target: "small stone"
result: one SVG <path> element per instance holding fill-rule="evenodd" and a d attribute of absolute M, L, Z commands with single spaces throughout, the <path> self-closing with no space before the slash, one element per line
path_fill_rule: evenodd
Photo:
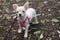
<path fill-rule="evenodd" d="M 2 11 L 1 9 L 0 12 Z"/>
<path fill-rule="evenodd" d="M 56 2 L 59 3 L 60 3 L 60 2 Z"/>
<path fill-rule="evenodd" d="M 60 12 L 60 10 L 57 11 Z"/>
<path fill-rule="evenodd" d="M 56 1 L 54 0 L 48 0 L 51 1 Z"/>
<path fill-rule="evenodd" d="M 43 33 L 42 33 L 39 38 L 39 40 L 43 38 Z"/>
<path fill-rule="evenodd" d="M 49 2 L 47 1 L 42 2 L 45 4 L 46 4 Z"/>
<path fill-rule="evenodd" d="M 48 9 L 49 12 L 52 10 Z"/>
<path fill-rule="evenodd" d="M 60 35 L 60 31 L 58 30 L 57 31 Z"/>
<path fill-rule="evenodd" d="M 60 39 L 60 35 L 59 33 L 59 37 Z"/>

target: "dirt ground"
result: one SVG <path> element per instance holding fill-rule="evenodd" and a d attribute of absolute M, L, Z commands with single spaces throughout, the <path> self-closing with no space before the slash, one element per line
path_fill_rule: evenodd
<path fill-rule="evenodd" d="M 23 5 L 27 0 L 4 0 L 0 0 L 0 40 L 4 40 L 5 37 L 7 38 L 5 40 L 60 40 L 60 0 L 28 0 L 29 2 L 30 4 L 29 3 L 30 7 L 31 7 L 35 8 L 37 12 L 37 14 L 42 14 L 39 16 L 38 17 L 39 24 L 32 24 L 31 22 L 28 35 L 28 38 L 24 38 L 23 35 L 24 37 L 24 29 L 21 34 L 17 33 L 18 27 L 17 21 L 16 20 L 10 31 L 9 32 L 7 31 L 11 28 L 10 27 L 12 24 L 14 20 L 11 15 L 16 14 L 11 11 L 13 11 L 12 4 L 16 3 L 20 5 Z M 7 34 L 7 37 L 6 36 Z"/>

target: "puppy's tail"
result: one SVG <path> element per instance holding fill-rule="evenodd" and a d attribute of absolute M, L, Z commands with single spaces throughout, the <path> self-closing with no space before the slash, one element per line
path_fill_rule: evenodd
<path fill-rule="evenodd" d="M 40 16 L 42 14 L 38 14 L 35 16 Z"/>

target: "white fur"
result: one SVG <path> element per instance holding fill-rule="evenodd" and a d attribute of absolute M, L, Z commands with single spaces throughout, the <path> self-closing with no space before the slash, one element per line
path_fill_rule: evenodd
<path fill-rule="evenodd" d="M 26 16 L 28 16 L 31 20 L 34 16 L 35 18 L 36 13 L 35 9 L 31 8 L 29 8 L 26 12 Z"/>

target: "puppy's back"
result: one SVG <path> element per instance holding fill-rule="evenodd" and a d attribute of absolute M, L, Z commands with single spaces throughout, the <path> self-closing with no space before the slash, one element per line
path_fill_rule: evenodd
<path fill-rule="evenodd" d="M 36 12 L 37 11 L 33 8 L 29 8 L 26 12 L 26 16 L 27 16 L 32 19 L 34 16 L 35 18 Z"/>

